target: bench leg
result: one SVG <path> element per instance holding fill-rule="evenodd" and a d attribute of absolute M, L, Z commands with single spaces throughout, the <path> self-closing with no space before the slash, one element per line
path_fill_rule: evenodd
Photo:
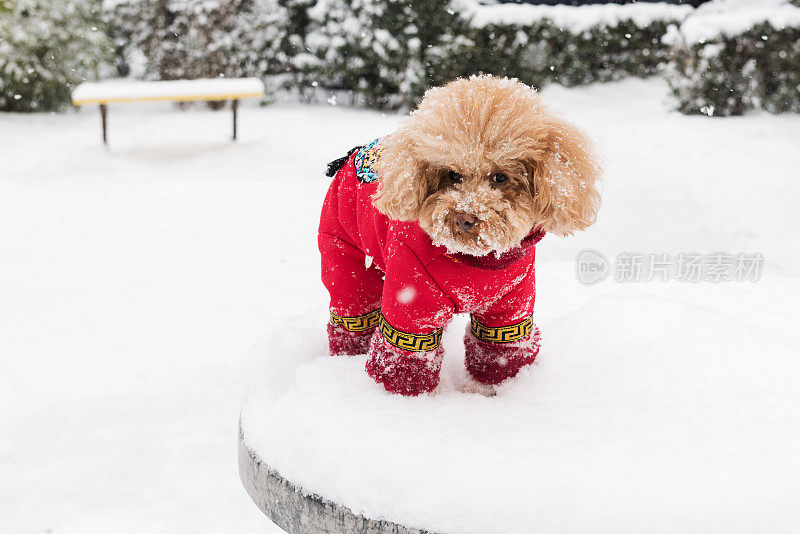
<path fill-rule="evenodd" d="M 107 104 L 100 104 L 99 106 L 101 115 L 102 129 L 102 136 L 103 144 L 106 145 L 107 143 Z"/>
<path fill-rule="evenodd" d="M 232 138 L 235 142 L 237 139 L 237 115 L 239 100 L 235 98 L 232 102 L 233 126 L 233 134 Z"/>

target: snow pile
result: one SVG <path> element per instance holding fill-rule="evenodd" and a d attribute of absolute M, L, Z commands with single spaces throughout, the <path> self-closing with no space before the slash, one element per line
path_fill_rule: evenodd
<path fill-rule="evenodd" d="M 302 321 L 291 329 L 308 337 L 307 351 L 285 383 L 272 385 L 250 399 L 241 416 L 246 440 L 266 462 L 290 480 L 369 517 L 386 519 L 437 532 L 460 533 L 592 532 L 790 532 L 800 519 L 795 502 L 800 493 L 800 467 L 796 461 L 800 436 L 800 339 L 789 316 L 765 325 L 730 312 L 729 301 L 740 298 L 739 306 L 760 308 L 759 294 L 731 286 L 715 295 L 702 290 L 702 305 L 692 292 L 628 290 L 625 295 L 598 295 L 585 302 L 585 289 L 571 280 L 570 265 L 547 265 L 538 275 L 543 346 L 536 364 L 500 388 L 495 399 L 463 394 L 454 389 L 463 379 L 461 335 L 466 321 L 457 321 L 445 334 L 444 392 L 434 397 L 404 398 L 387 394 L 364 374 L 364 358 L 329 358 L 318 350 L 324 343 L 321 328 L 312 334 Z M 775 290 L 797 297 L 800 285 L 797 280 L 772 280 Z M 272 363 L 285 356 L 275 345 L 261 345 L 255 350 Z M 556 317 L 550 313 L 557 299 L 575 309 Z M 312 352 L 321 357 L 306 364 Z"/>
<path fill-rule="evenodd" d="M 552 21 L 555 25 L 576 34 L 598 26 L 617 26 L 623 21 L 631 20 L 639 27 L 644 27 L 659 21 L 680 21 L 693 12 L 692 6 L 661 3 L 623 4 L 595 4 L 578 6 L 514 4 L 481 5 L 469 2 L 473 15 L 472 24 L 477 27 L 483 27 L 492 24 L 515 25 L 529 25 L 545 19 Z"/>
<path fill-rule="evenodd" d="M 793 6 L 785 0 L 716 0 L 700 7 L 680 25 L 680 33 L 689 44 L 709 41 L 721 36 L 733 37 L 763 23 L 767 23 L 778 30 L 788 27 L 800 27 L 800 7 Z"/>

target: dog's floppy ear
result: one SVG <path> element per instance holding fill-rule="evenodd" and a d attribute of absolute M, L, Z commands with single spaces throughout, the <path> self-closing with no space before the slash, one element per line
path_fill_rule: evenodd
<path fill-rule="evenodd" d="M 404 221 L 418 220 L 422 204 L 429 194 L 431 185 L 429 178 L 431 174 L 429 166 L 415 155 L 415 149 L 409 132 L 402 129 L 382 139 L 383 150 L 377 165 L 379 179 L 378 188 L 374 198 L 374 205 L 382 213 L 392 219 Z"/>
<path fill-rule="evenodd" d="M 550 115 L 545 118 L 545 151 L 536 160 L 525 164 L 531 180 L 535 203 L 544 217 L 543 230 L 564 236 L 569 235 L 576 231 L 585 229 L 595 222 L 600 203 L 599 189 L 602 171 L 592 143 L 582 131 L 560 118 Z"/>

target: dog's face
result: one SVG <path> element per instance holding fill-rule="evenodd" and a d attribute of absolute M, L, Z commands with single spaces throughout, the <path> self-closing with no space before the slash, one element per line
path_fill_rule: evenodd
<path fill-rule="evenodd" d="M 535 228 L 563 235 L 586 228 L 594 222 L 600 198 L 597 188 L 601 172 L 589 140 L 577 129 L 549 113 L 535 90 L 517 81 L 484 76 L 457 80 L 428 92 L 416 111 L 407 117 L 398 130 L 383 141 L 385 147 L 379 162 L 379 184 L 374 203 L 382 213 L 396 220 L 417 220 L 435 244 L 446 247 L 448 251 L 480 256 L 492 253 L 499 254 L 515 247 Z"/>

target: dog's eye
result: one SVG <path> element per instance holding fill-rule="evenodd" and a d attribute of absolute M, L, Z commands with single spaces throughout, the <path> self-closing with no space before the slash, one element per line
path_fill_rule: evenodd
<path fill-rule="evenodd" d="M 508 178 L 504 173 L 497 173 L 492 176 L 491 180 L 493 183 L 500 184 L 505 182 L 509 179 Z"/>
<path fill-rule="evenodd" d="M 454 183 L 461 183 L 462 179 L 462 176 L 458 173 L 454 171 L 450 171 L 448 175 L 449 179 Z"/>

